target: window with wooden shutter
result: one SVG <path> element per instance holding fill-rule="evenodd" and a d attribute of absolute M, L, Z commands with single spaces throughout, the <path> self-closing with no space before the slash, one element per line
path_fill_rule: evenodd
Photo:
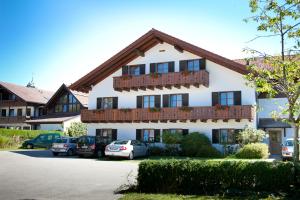
<path fill-rule="evenodd" d="M 185 107 L 189 106 L 189 95 L 187 94 L 182 94 L 182 106 L 187 106 Z"/>
<path fill-rule="evenodd" d="M 160 129 L 155 129 L 154 132 L 154 142 L 160 142 Z"/>
<path fill-rule="evenodd" d="M 184 135 L 188 135 L 189 133 L 189 129 L 182 129 L 182 134 Z"/>
<path fill-rule="evenodd" d="M 219 144 L 220 140 L 219 129 L 213 129 L 212 132 L 212 143 L 215 144 Z"/>
<path fill-rule="evenodd" d="M 116 109 L 118 108 L 118 97 L 113 97 L 113 108 Z"/>
<path fill-rule="evenodd" d="M 145 74 L 145 64 L 141 64 L 143 65 L 140 65 L 140 73 L 141 75 Z"/>
<path fill-rule="evenodd" d="M 150 66 L 150 73 L 155 73 L 156 71 L 156 63 L 151 63 Z"/>
<path fill-rule="evenodd" d="M 163 107 L 169 107 L 169 95 L 163 95 Z"/>
<path fill-rule="evenodd" d="M 234 105 L 241 105 L 241 91 L 235 91 L 234 94 Z"/>
<path fill-rule="evenodd" d="M 112 129 L 112 138 L 113 142 L 115 140 L 117 140 L 117 129 Z"/>
<path fill-rule="evenodd" d="M 142 141 L 142 129 L 136 129 L 136 140 Z"/>
<path fill-rule="evenodd" d="M 155 106 L 156 108 L 160 108 L 161 106 L 161 95 L 155 95 Z"/>
<path fill-rule="evenodd" d="M 187 71 L 187 60 L 181 60 L 179 63 L 179 70 L 180 72 L 185 71 Z"/>
<path fill-rule="evenodd" d="M 168 62 L 168 72 L 174 72 L 175 71 L 174 66 L 175 62 L 174 64 L 174 61 L 170 62 Z"/>
<path fill-rule="evenodd" d="M 218 104 L 219 104 L 219 93 L 217 92 L 212 92 L 212 106 L 214 106 Z"/>
<path fill-rule="evenodd" d="M 206 59 L 202 58 L 201 60 L 200 58 L 200 70 L 205 70 L 206 68 Z"/>
<path fill-rule="evenodd" d="M 137 96 L 137 108 L 142 108 L 142 96 Z"/>
<path fill-rule="evenodd" d="M 123 66 L 122 69 L 122 75 L 128 75 L 129 73 L 128 66 Z"/>

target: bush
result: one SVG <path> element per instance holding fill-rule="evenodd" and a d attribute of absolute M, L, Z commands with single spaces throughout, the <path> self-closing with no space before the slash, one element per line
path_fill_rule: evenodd
<path fill-rule="evenodd" d="M 182 133 L 172 133 L 168 131 L 164 131 L 162 136 L 163 142 L 164 143 L 168 145 L 169 144 L 171 145 L 176 144 L 180 144 L 183 138 L 183 137 Z"/>
<path fill-rule="evenodd" d="M 245 129 L 237 134 L 237 141 L 241 144 L 239 145 L 243 146 L 247 144 L 253 143 L 257 143 L 262 142 L 266 134 L 265 131 L 261 130 L 259 130 L 252 128 L 249 127 Z"/>
<path fill-rule="evenodd" d="M 71 137 L 78 137 L 84 135 L 88 134 L 87 133 L 87 124 L 85 124 L 81 122 L 72 122 L 70 126 L 67 130 L 66 135 L 67 135 Z"/>
<path fill-rule="evenodd" d="M 159 156 L 164 155 L 164 148 L 156 146 L 150 146 L 149 148 L 149 152 L 151 156 Z"/>
<path fill-rule="evenodd" d="M 268 147 L 266 144 L 262 143 L 251 143 L 253 144 L 248 144 L 243 147 L 236 153 L 236 157 L 238 158 L 251 159 L 264 159 L 268 158 Z"/>
<path fill-rule="evenodd" d="M 197 132 L 193 132 L 188 135 L 184 136 L 182 141 L 181 143 L 181 147 L 183 155 L 188 156 L 195 157 L 193 156 L 202 157 L 221 157 L 221 155 L 219 151 L 214 148 L 211 144 L 210 140 L 203 134 L 201 134 Z"/>
<path fill-rule="evenodd" d="M 0 148 L 8 148 L 12 146 L 13 146 L 13 142 L 12 138 L 4 136 L 0 136 Z"/>
<path fill-rule="evenodd" d="M 157 161 L 144 161 L 139 164 L 138 175 L 137 179 L 138 183 L 137 187 L 140 192 L 155 193 L 168 193 L 191 194 L 201 194 L 209 192 L 223 192 L 230 189 L 235 190 L 271 191 L 279 191 L 289 189 L 294 183 L 294 178 L 295 172 L 293 163 L 289 162 L 274 162 L 258 161 L 254 162 L 248 161 L 224 161 L 210 160 L 206 161 L 200 160 L 161 160 Z"/>

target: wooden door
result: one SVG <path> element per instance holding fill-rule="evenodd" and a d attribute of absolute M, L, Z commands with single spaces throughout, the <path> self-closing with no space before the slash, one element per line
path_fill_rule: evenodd
<path fill-rule="evenodd" d="M 282 145 L 281 131 L 279 130 L 271 130 L 273 131 L 269 131 L 269 136 L 270 140 L 269 145 L 271 155 L 272 154 L 281 154 L 281 143 Z"/>

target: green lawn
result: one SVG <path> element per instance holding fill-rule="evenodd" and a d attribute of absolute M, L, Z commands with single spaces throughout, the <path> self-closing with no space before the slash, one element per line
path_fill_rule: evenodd
<path fill-rule="evenodd" d="M 270 196 L 264 197 L 259 197 L 256 195 L 251 196 L 235 197 L 231 197 L 211 196 L 202 196 L 188 195 L 190 196 L 184 195 L 164 194 L 152 194 L 134 193 L 128 193 L 121 197 L 120 200 L 207 200 L 205 199 L 212 200 L 224 199 L 225 200 L 234 199 L 238 200 L 239 199 L 252 199 L 254 200 L 263 199 L 267 200 L 284 199 L 280 197 L 274 197 Z"/>

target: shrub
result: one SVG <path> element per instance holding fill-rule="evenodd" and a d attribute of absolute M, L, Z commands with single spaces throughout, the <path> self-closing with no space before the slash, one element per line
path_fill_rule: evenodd
<path fill-rule="evenodd" d="M 139 164 L 138 175 L 137 179 L 138 183 L 137 187 L 140 192 L 159 193 L 199 194 L 210 192 L 223 192 L 230 189 L 237 190 L 266 191 L 279 191 L 289 189 L 294 183 L 294 178 L 295 172 L 293 163 L 289 162 L 274 162 L 258 161 L 254 162 L 248 161 L 227 161 L 209 160 L 205 161 L 201 160 L 161 160 L 157 161 L 144 161 Z"/>
<path fill-rule="evenodd" d="M 182 133 L 172 133 L 168 131 L 164 131 L 162 135 L 163 143 L 168 144 L 180 144 L 183 138 L 183 137 Z"/>
<path fill-rule="evenodd" d="M 265 131 L 261 130 L 254 129 L 254 128 L 249 127 L 245 129 L 237 134 L 237 141 L 241 144 L 239 145 L 243 146 L 247 144 L 253 143 L 257 143 L 262 142 L 266 134 Z"/>
<path fill-rule="evenodd" d="M 221 155 L 219 151 L 214 148 L 211 144 L 210 140 L 203 134 L 201 134 L 197 132 L 193 132 L 188 135 L 184 136 L 182 141 L 181 143 L 181 147 L 183 155 L 188 156 L 192 156 L 192 157 L 196 156 L 201 157 L 221 157 Z"/>
<path fill-rule="evenodd" d="M 0 148 L 8 148 L 12 146 L 13 146 L 13 142 L 12 138 L 4 136 L 0 136 Z"/>
<path fill-rule="evenodd" d="M 72 122 L 70 126 L 67 130 L 66 135 L 67 135 L 71 137 L 78 137 L 84 135 L 88 134 L 87 133 L 87 124 L 85 124 L 81 122 Z"/>
<path fill-rule="evenodd" d="M 254 143 L 252 144 L 248 144 L 246 145 L 237 152 L 236 155 L 237 158 L 252 159 L 264 159 L 268 158 L 268 147 L 266 144 L 262 143 Z"/>

